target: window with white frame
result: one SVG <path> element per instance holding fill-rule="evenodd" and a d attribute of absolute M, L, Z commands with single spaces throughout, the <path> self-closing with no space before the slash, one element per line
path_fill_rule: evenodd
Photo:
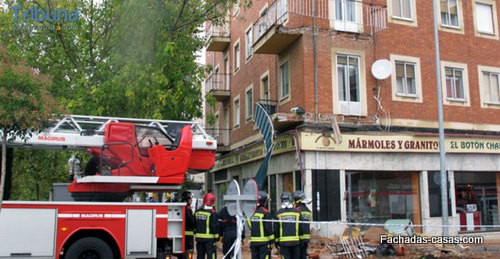
<path fill-rule="evenodd" d="M 416 64 L 414 63 L 402 61 L 396 61 L 395 65 L 396 69 L 397 94 L 404 96 L 412 96 L 412 97 L 416 96 Z"/>
<path fill-rule="evenodd" d="M 414 0 L 392 0 L 392 16 L 397 18 L 411 20 L 412 18 L 412 3 L 410 3 Z"/>
<path fill-rule="evenodd" d="M 362 15 L 361 4 L 359 1 L 351 0 L 334 0 L 333 13 L 333 26 L 336 30 L 343 31 L 356 32 L 360 32 L 361 28 L 362 21 L 361 16 Z"/>
<path fill-rule="evenodd" d="M 253 36 L 252 25 L 246 32 L 245 38 L 246 40 L 245 49 L 246 47 L 245 56 L 246 60 L 248 60 L 253 54 L 253 50 L 252 43 L 253 45 L 252 34 Z"/>
<path fill-rule="evenodd" d="M 240 123 L 240 99 L 238 95 L 234 100 L 234 128 L 235 128 L 239 127 Z"/>
<path fill-rule="evenodd" d="M 253 88 L 251 87 L 246 90 L 246 96 L 245 100 L 246 104 L 246 119 L 249 120 L 253 117 Z"/>
<path fill-rule="evenodd" d="M 448 105 L 466 106 L 470 106 L 469 95 L 468 75 L 467 68 L 467 64 L 445 61 L 441 61 L 441 77 L 443 97 L 443 104 Z"/>
<path fill-rule="evenodd" d="M 481 107 L 486 108 L 500 108 L 500 67 L 494 67 L 478 66 L 479 78 L 480 93 L 481 103 Z"/>
<path fill-rule="evenodd" d="M 283 63 L 282 63 L 279 68 L 279 72 L 280 92 L 280 100 L 282 100 L 288 97 L 289 97 L 290 92 L 290 88 L 289 69 L 289 62 L 287 61 Z"/>
<path fill-rule="evenodd" d="M 476 24 L 478 33 L 495 34 L 494 20 L 493 9 L 493 5 L 486 2 L 479 2 L 479 1 L 475 3 L 476 15 Z"/>
<path fill-rule="evenodd" d="M 500 74 L 498 73 L 492 72 L 488 72 L 484 71 L 483 74 L 484 85 L 488 88 L 485 89 L 488 91 L 490 100 L 489 100 L 491 103 L 500 104 L 500 97 L 499 93 L 500 87 L 500 83 L 499 77 L 500 79 Z"/>
<path fill-rule="evenodd" d="M 420 63 L 420 59 L 417 57 L 404 56 L 396 55 L 391 54 L 390 57 L 394 72 L 391 76 L 392 94 L 393 100 L 409 102 L 422 102 L 422 87 L 421 82 Z"/>
<path fill-rule="evenodd" d="M 463 69 L 450 67 L 445 67 L 446 87 L 446 95 L 447 99 L 452 100 L 457 100 L 461 101 L 465 99 L 464 92 Z"/>
<path fill-rule="evenodd" d="M 353 55 L 341 54 L 337 54 L 337 84 L 338 90 L 339 104 L 343 104 L 343 108 L 341 110 L 341 114 L 357 115 L 361 113 L 360 106 L 361 99 L 360 96 L 360 57 Z"/>
<path fill-rule="evenodd" d="M 459 0 L 440 0 L 440 4 L 441 20 L 442 25 L 453 27 L 459 27 Z"/>

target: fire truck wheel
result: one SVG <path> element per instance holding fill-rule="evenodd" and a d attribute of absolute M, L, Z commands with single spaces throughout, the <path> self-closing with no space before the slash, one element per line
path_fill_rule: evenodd
<path fill-rule="evenodd" d="M 98 258 L 103 259 L 114 258 L 113 252 L 106 242 L 98 238 L 92 237 L 86 237 L 77 241 L 70 246 L 64 258 L 73 259 L 71 258 L 86 259 L 91 259 Z"/>

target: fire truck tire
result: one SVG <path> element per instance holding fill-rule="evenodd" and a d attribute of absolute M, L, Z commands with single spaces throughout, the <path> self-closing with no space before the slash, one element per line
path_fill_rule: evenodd
<path fill-rule="evenodd" d="M 76 258 L 80 259 L 93 258 L 98 258 L 103 259 L 114 258 L 113 252 L 107 243 L 102 240 L 98 238 L 92 237 L 86 237 L 81 239 L 80 239 L 71 245 L 65 254 L 65 258 L 70 259 Z"/>

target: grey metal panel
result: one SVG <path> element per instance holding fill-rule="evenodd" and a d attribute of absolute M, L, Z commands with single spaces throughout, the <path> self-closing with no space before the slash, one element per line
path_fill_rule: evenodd
<path fill-rule="evenodd" d="M 151 255 L 156 256 L 155 219 L 155 210 L 127 210 L 126 243 L 126 253 L 127 257 L 142 256 Z"/>
<path fill-rule="evenodd" d="M 0 214 L 0 257 L 11 256 L 21 257 L 24 256 L 30 256 L 39 258 L 44 257 L 55 257 L 55 236 L 57 217 L 57 213 L 56 209 L 11 209 L 3 208 Z"/>
<path fill-rule="evenodd" d="M 170 205 L 168 209 L 168 237 L 172 239 L 172 253 L 182 253 L 182 242 L 183 226 L 182 228 L 183 220 L 182 216 L 184 212 L 182 211 L 184 206 L 176 205 L 178 206 Z"/>

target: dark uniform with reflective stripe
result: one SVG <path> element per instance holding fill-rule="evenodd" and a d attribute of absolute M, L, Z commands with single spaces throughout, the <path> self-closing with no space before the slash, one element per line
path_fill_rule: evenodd
<path fill-rule="evenodd" d="M 289 208 L 282 208 L 276 213 L 277 220 L 274 227 L 276 239 L 276 241 L 279 245 L 281 254 L 284 259 L 299 259 L 300 251 L 300 236 L 303 235 L 303 231 L 304 227 L 298 222 L 303 220 L 301 215 L 299 211 L 293 207 Z"/>
<path fill-rule="evenodd" d="M 219 236 L 218 218 L 217 214 L 213 208 L 209 209 L 205 209 L 205 206 L 201 206 L 194 214 L 196 222 L 196 228 L 195 235 L 196 239 L 197 259 L 204 259 L 205 255 L 209 258 L 213 259 L 216 258 L 216 250 L 213 244 L 218 240 Z"/>
<path fill-rule="evenodd" d="M 252 216 L 248 221 L 248 223 L 251 235 L 250 242 L 251 242 L 250 247 L 251 247 L 252 259 L 265 259 L 270 258 L 270 251 L 269 246 L 274 242 L 274 238 L 273 225 L 271 221 L 272 217 L 269 211 L 263 206 L 259 205 Z"/>
<path fill-rule="evenodd" d="M 231 216 L 228 211 L 226 206 L 219 212 L 220 228 L 221 226 L 220 234 L 223 238 L 223 251 L 225 258 L 232 258 L 234 254 L 234 247 L 232 250 L 231 248 L 236 240 L 237 236 L 237 219 L 235 216 Z M 244 232 L 242 235 L 242 239 L 246 238 L 245 237 Z"/>
<path fill-rule="evenodd" d="M 189 258 L 189 254 L 193 252 L 194 246 L 194 232 L 196 229 L 196 222 L 191 206 L 188 204 L 186 207 L 186 213 L 185 234 L 185 250 L 186 252 L 183 258 Z"/>
<path fill-rule="evenodd" d="M 306 224 L 302 223 L 303 227 L 303 232 L 301 236 L 300 237 L 300 258 L 302 259 L 306 259 L 307 257 L 307 250 L 311 235 L 310 234 L 310 224 Z M 312 219 L 312 214 L 308 207 L 305 204 L 301 203 L 297 203 L 295 207 L 300 213 L 303 219 L 303 221 L 309 221 L 309 223 Z"/>

